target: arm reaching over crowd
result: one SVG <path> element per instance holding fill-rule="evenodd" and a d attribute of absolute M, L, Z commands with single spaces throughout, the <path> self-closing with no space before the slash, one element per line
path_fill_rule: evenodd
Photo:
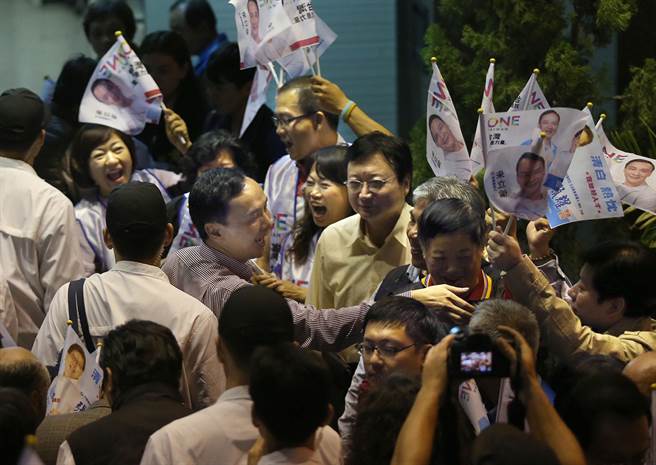
<path fill-rule="evenodd" d="M 314 76 L 312 79 L 312 91 L 319 100 L 323 110 L 340 116 L 349 126 L 357 136 L 361 136 L 371 132 L 377 131 L 389 135 L 393 133 L 372 119 L 354 102 L 349 99 L 338 85 L 320 76 Z"/>

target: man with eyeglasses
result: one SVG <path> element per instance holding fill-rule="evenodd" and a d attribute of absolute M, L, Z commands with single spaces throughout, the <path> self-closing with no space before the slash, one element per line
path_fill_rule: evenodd
<path fill-rule="evenodd" d="M 358 138 L 347 150 L 348 166 L 346 183 L 350 205 L 357 214 L 326 227 L 317 244 L 308 294 L 306 302 L 321 308 L 338 308 L 355 304 L 368 299 L 391 269 L 411 262 L 411 250 L 406 232 L 410 216 L 411 207 L 405 201 L 410 189 L 412 173 L 412 163 L 409 147 L 398 138 L 375 132 Z"/>
<path fill-rule="evenodd" d="M 278 90 L 275 113 L 272 118 L 278 135 L 289 152 L 271 165 L 267 173 L 264 185 L 274 223 L 268 252 L 260 260 L 261 267 L 267 270 L 278 269 L 282 263 L 281 246 L 287 237 L 293 230 L 296 221 L 301 218 L 304 206 L 304 199 L 302 189 L 311 167 L 310 155 L 319 149 L 334 145 L 338 142 L 339 136 L 337 132 L 338 123 L 340 118 L 349 125 L 357 136 L 376 130 L 388 131 L 372 120 L 349 99 L 344 94 L 338 86 L 324 79 L 303 76 L 289 81 Z"/>

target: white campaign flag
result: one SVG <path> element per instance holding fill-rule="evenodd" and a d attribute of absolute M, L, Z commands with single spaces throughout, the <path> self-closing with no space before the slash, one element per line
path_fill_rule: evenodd
<path fill-rule="evenodd" d="M 521 111 L 543 109 L 548 109 L 550 106 L 538 83 L 537 78 L 539 71 L 538 69 L 534 69 L 533 73 L 520 93 L 511 106 L 507 111 Z"/>
<path fill-rule="evenodd" d="M 585 114 L 579 110 L 567 108 L 555 108 L 546 111 L 538 110 L 483 114 L 480 121 L 483 147 L 486 164 L 486 170 L 484 179 L 485 189 L 489 199 L 496 209 L 526 219 L 531 220 L 544 216 L 547 210 L 548 191 L 559 189 L 570 165 L 580 133 L 585 125 Z"/>
<path fill-rule="evenodd" d="M 301 76 L 309 74 L 321 55 L 332 45 L 337 38 L 337 34 L 317 15 L 315 15 L 316 23 L 316 31 L 320 41 L 317 45 L 310 48 L 311 52 L 307 53 L 305 48 L 297 50 L 291 54 L 276 60 L 284 69 L 288 79 L 292 79 Z"/>
<path fill-rule="evenodd" d="M 603 148 L 595 130 L 595 123 L 587 106 L 583 111 L 586 116 L 586 124 L 579 135 L 573 159 L 560 189 L 549 191 L 547 219 L 552 228 L 565 224 L 579 221 L 618 217 L 623 216 L 623 212 L 616 188 L 612 180 L 609 167 L 603 153 Z"/>
<path fill-rule="evenodd" d="M 99 399 L 103 376 L 103 372 L 98 364 L 97 359 L 99 349 L 90 354 L 72 327 L 68 325 L 64 346 L 62 350 L 58 375 L 54 378 L 48 391 L 46 415 L 53 415 L 83 411 L 90 405 Z"/>
<path fill-rule="evenodd" d="M 427 99 L 426 140 L 426 153 L 428 162 L 436 176 L 454 176 L 467 182 L 471 176 L 471 164 L 468 152 L 462 134 L 455 108 L 445 82 L 435 61 L 433 61 L 432 66 L 433 72 L 428 91 Z"/>
<path fill-rule="evenodd" d="M 494 113 L 495 111 L 493 101 L 494 75 L 495 65 L 495 60 L 490 58 L 490 62 L 486 76 L 484 90 L 481 105 L 482 113 Z M 476 130 L 471 152 L 472 173 L 475 173 L 484 167 L 484 161 L 480 131 L 480 124 L 477 123 Z"/>
<path fill-rule="evenodd" d="M 239 136 L 242 137 L 244 133 L 248 128 L 259 110 L 266 102 L 268 85 L 272 78 L 272 72 L 266 67 L 262 66 L 258 66 L 253 80 L 249 96 L 243 118 Z"/>
<path fill-rule="evenodd" d="M 148 73 L 145 67 L 122 35 L 118 35 L 116 42 L 99 61 L 87 86 L 81 102 L 79 113 L 79 121 L 85 123 L 95 123 L 111 127 L 131 135 L 139 134 L 144 128 L 146 123 L 158 124 L 161 113 L 162 94 L 154 80 Z"/>
<path fill-rule="evenodd" d="M 656 160 L 632 153 L 622 151 L 613 146 L 604 132 L 602 124 L 598 124 L 597 133 L 605 156 L 610 167 L 610 173 L 617 190 L 620 201 L 624 203 L 645 211 L 656 214 L 656 177 L 654 173 L 656 166 Z"/>
<path fill-rule="evenodd" d="M 9 331 L 4 324 L 0 321 L 0 348 L 16 347 L 17 345 L 14 339 L 11 335 Z"/>

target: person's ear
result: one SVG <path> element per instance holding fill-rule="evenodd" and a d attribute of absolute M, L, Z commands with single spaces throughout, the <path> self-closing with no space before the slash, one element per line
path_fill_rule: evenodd
<path fill-rule="evenodd" d="M 328 124 L 326 116 L 324 112 L 322 111 L 317 111 L 313 116 L 312 120 L 317 130 Z"/>
<path fill-rule="evenodd" d="M 432 346 L 431 344 L 424 344 L 424 345 L 420 347 L 419 351 L 422 359 L 422 365 L 424 360 L 428 352 Z"/>
<path fill-rule="evenodd" d="M 606 300 L 609 304 L 607 315 L 612 318 L 619 319 L 623 317 L 625 313 L 626 309 L 626 300 L 622 297 L 617 297 Z"/>
<path fill-rule="evenodd" d="M 108 249 L 113 249 L 113 241 L 110 234 L 109 233 L 108 228 L 104 228 L 103 231 L 103 237 L 105 244 L 106 245 Z"/>
<path fill-rule="evenodd" d="M 208 236 L 213 236 L 220 237 L 222 232 L 221 229 L 220 224 L 216 223 L 206 223 L 204 226 L 205 231 Z"/>
<path fill-rule="evenodd" d="M 402 186 L 404 191 L 404 195 L 407 197 L 410 191 L 411 181 L 411 176 L 406 176 L 401 183 Z"/>
<path fill-rule="evenodd" d="M 170 223 L 169 223 L 166 225 L 163 245 L 166 247 L 170 246 L 171 242 L 172 244 L 174 228 L 172 224 Z"/>

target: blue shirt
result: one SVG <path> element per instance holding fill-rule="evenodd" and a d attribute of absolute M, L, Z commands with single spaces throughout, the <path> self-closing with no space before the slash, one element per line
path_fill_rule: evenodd
<path fill-rule="evenodd" d="M 210 58 L 214 52 L 216 52 L 223 45 L 228 41 L 227 37 L 224 33 L 220 33 L 214 38 L 210 44 L 197 55 L 197 61 L 194 66 L 194 72 L 198 77 L 202 76 L 205 71 Z"/>

